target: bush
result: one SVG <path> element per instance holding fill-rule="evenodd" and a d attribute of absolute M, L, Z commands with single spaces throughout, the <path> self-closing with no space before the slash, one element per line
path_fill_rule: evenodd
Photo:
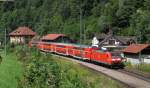
<path fill-rule="evenodd" d="M 26 83 L 27 88 L 31 88 L 29 87 L 34 88 L 48 88 L 48 87 L 52 88 L 56 88 L 55 85 L 54 77 L 55 77 L 51 72 L 50 73 L 48 69 L 49 65 L 49 64 L 42 63 L 39 61 L 33 61 L 29 64 L 28 64 L 25 75 Z"/>
<path fill-rule="evenodd" d="M 109 88 L 110 85 L 116 86 L 116 84 L 112 83 L 114 82 L 109 80 L 111 79 L 108 79 L 102 76 L 103 77 L 99 79 L 98 75 L 95 76 L 95 74 L 89 72 L 87 69 L 83 68 L 78 64 L 73 63 L 69 61 L 64 60 L 60 58 L 58 59 L 51 56 L 51 54 L 41 54 L 41 52 L 37 51 L 33 48 L 32 48 L 26 52 L 24 50 L 18 51 L 23 53 L 21 55 L 18 53 L 21 57 L 24 52 L 26 53 L 30 53 L 30 54 L 27 60 L 24 60 L 27 62 L 23 62 L 25 69 L 24 74 L 24 78 L 23 78 L 19 81 L 19 85 L 18 88 L 99 88 L 100 86 L 104 86 L 105 88 Z M 109 85 L 104 85 L 107 81 Z M 19 48 L 18 50 L 20 50 Z M 100 82 L 102 83 L 99 83 Z"/>
<path fill-rule="evenodd" d="M 133 68 L 132 64 L 130 63 L 132 62 L 126 62 L 124 63 L 127 69 L 129 69 Z"/>
<path fill-rule="evenodd" d="M 45 58 L 37 59 L 33 59 L 27 64 L 25 68 L 26 68 L 24 78 L 21 82 L 19 86 L 21 88 L 84 88 L 86 87 L 86 83 L 82 82 L 82 78 L 80 74 L 78 74 L 77 70 L 74 69 L 73 65 L 65 64 L 63 64 L 63 65 L 57 62 L 52 58 L 50 54 L 48 54 L 43 57 Z"/>

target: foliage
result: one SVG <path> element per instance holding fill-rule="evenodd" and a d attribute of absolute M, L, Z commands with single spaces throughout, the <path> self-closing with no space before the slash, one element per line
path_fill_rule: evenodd
<path fill-rule="evenodd" d="M 150 15 L 149 17 L 150 9 L 150 1 L 148 0 L 62 0 L 15 0 L 15 2 L 1 2 L 0 5 L 0 17 L 1 15 L 0 22 L 0 30 L 2 30 L 6 28 L 8 33 L 15 29 L 19 26 L 28 26 L 30 27 L 40 35 L 43 35 L 49 33 L 64 33 L 68 35 L 73 39 L 78 40 L 81 38 L 79 36 L 80 32 L 80 11 L 82 11 L 82 15 L 83 24 L 82 22 L 83 29 L 82 33 L 85 33 L 86 37 L 86 39 L 92 39 L 92 37 L 95 33 L 99 33 L 103 32 L 107 33 L 109 31 L 106 29 L 113 29 L 114 33 L 115 34 L 120 35 L 124 35 L 128 36 L 133 35 L 139 37 L 139 33 L 141 32 L 141 38 L 139 41 L 145 42 L 149 42 L 149 38 L 145 33 L 149 32 L 149 28 L 150 24 L 149 21 Z M 0 36 L 3 36 L 4 32 L 1 32 Z M 133 33 L 136 31 L 138 33 Z M 139 31 L 142 30 L 144 31 Z"/>
<path fill-rule="evenodd" d="M 148 38 L 147 35 L 144 34 L 149 34 L 150 32 L 150 19 L 149 14 L 150 16 L 150 11 L 146 10 L 143 10 L 139 9 L 138 8 L 137 13 L 133 14 L 132 17 L 131 26 L 136 34 L 140 36 L 137 37 L 141 38 L 140 41 L 146 42 L 150 42 L 146 40 L 149 40 L 145 38 Z"/>
<path fill-rule="evenodd" d="M 55 82 L 54 75 L 52 75 L 52 74 L 48 72 L 48 64 L 42 63 L 39 61 L 32 61 L 32 62 L 28 64 L 25 74 L 25 77 L 24 88 L 34 88 L 32 87 L 39 88 L 48 88 L 48 87 L 52 88 L 56 88 Z"/>
<path fill-rule="evenodd" d="M 17 58 L 16 55 L 12 54 L 9 53 L 9 55 L 8 53 L 6 57 L 5 55 L 2 51 L 1 55 L 2 57 L 3 58 L 1 63 L 0 66 L 0 88 L 17 88 L 18 84 L 19 79 L 20 80 L 23 75 L 23 68 L 21 64 L 20 65 L 20 61 L 19 63 L 16 58 Z"/>
<path fill-rule="evenodd" d="M 68 61 L 58 57 L 55 57 L 48 53 L 43 53 L 43 54 L 35 49 L 36 48 L 27 49 L 23 49 L 23 48 L 19 46 L 14 49 L 17 50 L 13 53 L 18 53 L 18 58 L 23 56 L 27 58 L 24 60 L 23 61 L 21 57 L 19 60 L 23 63 L 24 69 L 24 77 L 18 81 L 18 88 L 100 88 L 98 87 L 110 88 L 110 86 L 113 88 L 122 88 L 123 86 L 118 84 L 112 80 L 102 75 L 99 75 L 92 71 L 90 73 L 89 69 L 87 69 L 83 67 L 82 68 L 79 64 Z M 25 53 L 30 53 L 29 57 L 28 54 L 23 54 Z M 108 85 L 106 85 L 106 81 Z M 21 53 L 22 52 L 24 53 Z"/>
<path fill-rule="evenodd" d="M 131 62 L 127 62 L 125 63 L 126 65 L 126 69 L 131 70 L 135 70 L 141 72 L 150 74 L 150 67 L 149 69 L 150 64 L 148 64 L 144 63 L 135 65 L 131 64 Z"/>
<path fill-rule="evenodd" d="M 138 66 L 135 67 L 138 68 L 140 71 L 145 72 L 150 74 L 150 67 L 149 69 L 150 64 L 141 64 Z"/>
<path fill-rule="evenodd" d="M 133 67 L 131 63 L 132 62 L 126 62 L 125 65 L 127 69 L 131 69 Z"/>

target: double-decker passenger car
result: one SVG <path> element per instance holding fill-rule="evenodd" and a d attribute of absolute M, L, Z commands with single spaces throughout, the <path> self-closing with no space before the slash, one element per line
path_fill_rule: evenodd
<path fill-rule="evenodd" d="M 73 44 L 59 43 L 44 42 L 40 42 L 36 44 L 36 47 L 42 51 L 47 52 L 51 52 L 67 56 L 70 56 L 78 58 L 85 60 L 93 61 L 106 64 L 107 65 L 114 65 L 114 64 L 116 65 L 122 63 L 122 59 L 120 57 L 116 56 L 116 57 L 112 55 L 112 53 L 106 50 L 105 52 L 105 50 L 101 50 L 101 49 L 88 46 L 82 45 Z"/>

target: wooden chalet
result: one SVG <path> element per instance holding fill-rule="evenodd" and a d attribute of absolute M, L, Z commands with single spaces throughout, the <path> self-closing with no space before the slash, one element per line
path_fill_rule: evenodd
<path fill-rule="evenodd" d="M 132 44 L 130 45 L 126 48 L 123 50 L 123 52 L 128 61 L 130 61 L 132 63 L 137 64 L 142 62 L 146 63 L 150 63 L 150 44 Z"/>
<path fill-rule="evenodd" d="M 52 42 L 65 43 L 72 43 L 73 41 L 67 36 L 63 34 L 48 34 L 44 36 L 41 38 L 41 41 L 48 42 Z"/>
<path fill-rule="evenodd" d="M 128 46 L 128 45 L 136 43 L 136 37 L 135 37 L 131 36 L 133 37 L 129 36 L 128 37 L 126 36 L 116 36 L 112 34 L 107 34 L 109 35 L 105 34 L 100 34 L 102 35 L 97 35 L 97 39 L 99 40 L 99 46 Z"/>
<path fill-rule="evenodd" d="M 20 27 L 13 31 L 14 32 L 9 33 L 10 39 L 10 43 L 17 44 L 22 44 L 29 43 L 29 41 L 37 34 L 34 32 L 29 28 L 24 26 L 25 27 Z"/>

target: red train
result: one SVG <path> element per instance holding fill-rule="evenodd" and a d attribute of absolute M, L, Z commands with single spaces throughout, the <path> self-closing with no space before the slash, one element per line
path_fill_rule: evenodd
<path fill-rule="evenodd" d="M 88 46 L 82 45 L 71 44 L 59 43 L 53 43 L 43 42 L 39 42 L 35 44 L 36 46 L 36 48 L 40 49 L 42 51 L 47 52 L 51 52 L 63 55 L 70 56 L 86 60 L 93 61 L 101 63 L 108 65 L 120 65 L 122 62 L 122 60 L 120 56 L 113 56 L 113 54 L 111 52 L 102 50 L 98 48 L 93 48 Z"/>

